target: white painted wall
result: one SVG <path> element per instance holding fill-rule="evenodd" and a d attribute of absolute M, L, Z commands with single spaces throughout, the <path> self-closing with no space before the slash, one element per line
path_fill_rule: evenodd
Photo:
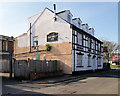
<path fill-rule="evenodd" d="M 75 71 L 80 71 L 93 70 L 102 69 L 103 67 L 103 58 L 101 58 L 101 67 L 97 67 L 97 56 L 96 54 L 95 61 L 95 63 L 93 57 L 92 59 L 93 55 L 94 54 L 91 54 L 90 61 L 90 63 L 91 67 L 88 67 L 88 53 L 84 53 L 83 51 L 84 54 L 82 58 L 82 66 L 84 67 L 77 67 L 77 53 L 80 51 L 75 51 Z M 74 51 L 72 51 L 72 71 L 74 71 Z"/>
<path fill-rule="evenodd" d="M 27 34 L 28 33 L 24 34 L 21 36 L 20 35 L 17 39 L 18 41 L 18 47 L 27 47 L 28 46 L 27 42 L 29 38 L 27 35 Z"/>
<path fill-rule="evenodd" d="M 57 19 L 55 22 L 53 17 L 54 15 L 54 13 L 53 13 L 47 9 L 45 9 L 45 10 L 36 23 L 32 26 L 31 30 L 32 32 L 31 36 L 32 40 L 31 41 L 33 47 L 33 38 L 34 36 L 38 36 L 38 45 L 44 45 L 48 43 L 58 43 L 67 42 L 71 42 L 72 40 L 72 29 L 70 28 L 70 24 L 65 21 L 57 16 L 56 15 Z M 29 44 L 30 40 L 29 38 L 30 34 L 30 32 L 29 30 L 25 36 L 18 37 L 18 46 L 21 47 L 25 47 L 30 46 L 30 42 Z M 47 42 L 47 35 L 52 32 L 57 32 L 58 34 L 58 41 L 52 42 Z"/>

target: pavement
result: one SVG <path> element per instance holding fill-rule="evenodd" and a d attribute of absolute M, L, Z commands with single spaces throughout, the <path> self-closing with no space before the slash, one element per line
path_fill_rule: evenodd
<path fill-rule="evenodd" d="M 3 76 L 2 89 L 2 93 L 5 94 L 117 94 L 118 92 L 118 78 L 120 78 L 120 76 L 118 75 L 120 72 L 120 70 L 118 69 L 113 69 L 109 70 L 92 73 L 90 73 L 79 75 L 66 75 L 58 77 L 51 78 L 47 78 L 36 80 L 31 81 L 29 80 L 20 80 L 12 79 L 4 77 Z"/>
<path fill-rule="evenodd" d="M 18 80 L 21 81 L 22 83 L 26 83 L 37 84 L 52 84 L 62 82 L 74 80 L 81 79 L 85 79 L 83 78 L 88 77 L 94 75 L 98 73 L 101 73 L 105 71 L 109 71 L 107 70 L 101 70 L 103 71 L 92 72 L 79 75 L 80 74 L 74 75 L 65 75 L 53 77 L 48 77 L 35 80 Z M 4 78 L 9 78 L 9 73 L 0 73 L 0 77 L 1 76 Z M 14 78 L 14 74 L 12 74 L 13 80 Z"/>
<path fill-rule="evenodd" d="M 119 91 L 117 90 L 119 89 L 118 84 L 118 78 L 120 78 L 119 74 L 120 72 L 120 70 L 118 69 L 113 69 L 109 70 L 92 73 L 90 73 L 79 75 L 66 75 L 58 77 L 50 78 L 46 78 L 32 81 L 24 80 L 20 80 L 12 79 L 4 77 L 3 76 L 2 89 L 2 93 L 5 94 L 41 94 L 39 95 L 44 94 L 118 94 Z"/>

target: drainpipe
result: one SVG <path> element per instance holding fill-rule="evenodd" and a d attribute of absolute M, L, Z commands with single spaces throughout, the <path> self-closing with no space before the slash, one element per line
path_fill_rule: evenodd
<path fill-rule="evenodd" d="M 30 54 L 31 52 L 31 22 L 30 24 Z"/>

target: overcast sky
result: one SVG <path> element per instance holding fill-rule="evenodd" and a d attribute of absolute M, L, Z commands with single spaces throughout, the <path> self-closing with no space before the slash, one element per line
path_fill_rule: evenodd
<path fill-rule="evenodd" d="M 95 30 L 95 36 L 98 38 L 103 38 L 110 41 L 118 42 L 118 3 L 116 2 L 65 2 L 26 2 L 18 3 L 10 2 L 12 3 L 4 2 L 0 4 L 0 35 L 14 36 L 14 37 L 18 36 L 23 33 L 27 32 L 28 28 L 28 17 L 33 15 L 43 10 L 44 10 L 45 7 L 47 7 L 52 10 L 53 10 L 53 4 L 55 3 L 57 7 L 57 12 L 64 10 L 70 10 L 73 15 L 73 17 L 80 17 L 83 23 L 88 23 L 89 26 L 94 28 Z"/>

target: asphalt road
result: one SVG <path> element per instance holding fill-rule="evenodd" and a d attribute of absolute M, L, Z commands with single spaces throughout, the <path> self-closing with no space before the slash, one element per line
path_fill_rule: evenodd
<path fill-rule="evenodd" d="M 84 77 L 86 78 L 79 78 L 72 80 L 62 82 L 53 84 L 39 84 L 33 83 L 35 84 L 30 83 L 22 82 L 18 80 L 11 80 L 7 78 L 3 78 L 2 81 L 2 94 L 118 94 L 119 87 L 118 84 L 120 80 L 117 80 L 120 78 L 119 73 L 120 73 L 120 69 L 110 69 L 112 70 L 105 71 L 94 73 L 90 73 L 89 76 L 85 74 Z"/>

